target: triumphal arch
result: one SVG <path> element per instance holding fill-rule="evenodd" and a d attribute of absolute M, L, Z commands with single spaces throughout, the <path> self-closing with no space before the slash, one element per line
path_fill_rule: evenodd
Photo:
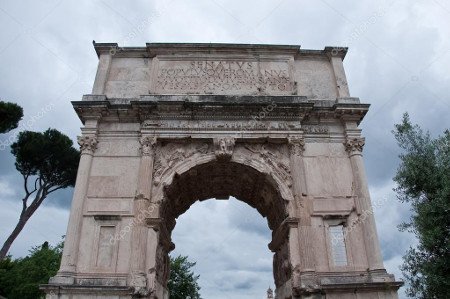
<path fill-rule="evenodd" d="M 170 236 L 177 220 L 196 200 L 238 198 L 256 209 L 265 217 L 273 237 L 268 247 L 273 253 L 273 269 L 277 299 L 302 298 L 397 298 L 397 290 L 402 284 L 384 270 L 362 158 L 364 139 L 358 126 L 370 107 L 350 95 L 343 66 L 346 49 L 327 47 L 323 50 L 302 50 L 299 46 L 219 44 L 168 44 L 150 43 L 143 47 L 120 47 L 116 44 L 93 43 L 100 61 L 92 92 L 71 103 L 84 125 L 79 140 L 81 157 L 60 270 L 43 288 L 49 298 L 168 298 L 169 252 L 175 248 Z"/>

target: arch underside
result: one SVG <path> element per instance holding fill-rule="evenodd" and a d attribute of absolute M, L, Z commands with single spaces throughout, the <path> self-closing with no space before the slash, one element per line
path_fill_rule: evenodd
<path fill-rule="evenodd" d="M 263 217 L 267 218 L 269 228 L 273 230 L 277 228 L 287 216 L 285 200 L 283 199 L 274 182 L 269 175 L 258 171 L 252 167 L 231 161 L 223 161 L 216 160 L 195 166 L 180 175 L 175 173 L 171 184 L 165 187 L 165 197 L 161 211 L 161 217 L 165 220 L 168 231 L 172 231 L 178 217 L 188 210 L 193 203 L 211 198 L 222 199 L 227 199 L 232 196 L 246 203 L 257 210 Z"/>
<path fill-rule="evenodd" d="M 190 206 L 196 202 L 211 198 L 222 199 L 227 199 L 232 196 L 246 203 L 257 210 L 261 215 L 267 219 L 268 225 L 272 232 L 277 230 L 288 216 L 288 201 L 283 198 L 280 188 L 270 173 L 261 172 L 255 168 L 232 160 L 218 160 L 214 158 L 208 162 L 202 163 L 187 169 L 179 164 L 177 168 L 182 168 L 186 170 L 179 175 L 176 171 L 171 175 L 170 184 L 163 184 L 163 199 L 160 210 L 160 216 L 168 233 L 169 238 L 176 224 L 176 219 L 188 210 Z M 273 272 L 276 286 L 279 287 L 291 277 L 287 244 L 287 240 L 274 250 Z M 161 260 L 167 263 L 167 259 L 162 256 Z M 158 269 L 164 269 L 164 265 L 160 265 Z M 167 274 L 161 276 L 168 278 Z M 164 251 L 163 246 L 158 246 Z M 161 254 L 167 256 L 167 252 Z M 162 280 L 164 286 L 166 281 Z"/>

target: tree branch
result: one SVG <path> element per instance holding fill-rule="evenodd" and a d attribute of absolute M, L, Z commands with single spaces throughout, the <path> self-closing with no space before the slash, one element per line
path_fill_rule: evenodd
<path fill-rule="evenodd" d="M 65 186 L 66 185 L 62 184 L 60 185 L 55 188 L 50 190 L 50 187 L 48 190 L 48 194 L 49 194 L 57 190 L 65 188 Z"/>
<path fill-rule="evenodd" d="M 31 193 L 29 191 L 28 188 L 27 183 L 28 179 L 28 175 L 26 175 L 22 174 L 24 179 L 24 188 L 27 195 Z"/>
<path fill-rule="evenodd" d="M 36 178 L 34 185 L 35 189 L 36 191 L 37 189 L 37 183 L 39 179 L 39 178 L 40 177 Z"/>

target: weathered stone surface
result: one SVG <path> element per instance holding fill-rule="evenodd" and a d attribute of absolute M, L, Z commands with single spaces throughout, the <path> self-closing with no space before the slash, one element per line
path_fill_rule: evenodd
<path fill-rule="evenodd" d="M 364 140 L 358 127 L 369 106 L 350 96 L 342 63 L 346 51 L 322 50 L 302 50 L 297 46 L 252 45 L 152 44 L 139 48 L 117 48 L 117 44 L 94 44 L 100 61 L 92 93 L 73 103 L 74 108 L 85 125 L 79 140 L 83 149 L 60 272 L 44 287 L 48 298 L 168 298 L 167 281 L 169 273 L 168 254 L 175 247 L 170 238 L 177 219 L 196 201 L 210 198 L 225 199 L 234 196 L 258 210 L 268 221 L 273 236 L 268 248 L 274 253 L 273 267 L 276 289 L 274 298 L 397 298 L 396 291 L 402 285 L 384 270 L 361 156 Z"/>

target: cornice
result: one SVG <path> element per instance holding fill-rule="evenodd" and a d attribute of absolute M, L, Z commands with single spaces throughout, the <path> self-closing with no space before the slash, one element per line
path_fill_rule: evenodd
<path fill-rule="evenodd" d="M 147 119 L 186 120 L 198 119 L 203 120 L 251 120 L 270 106 L 270 112 L 265 113 L 264 120 L 277 120 L 302 121 L 312 117 L 324 119 L 324 118 L 350 120 L 358 123 L 363 119 L 369 108 L 370 104 L 361 104 L 357 98 L 339 99 L 335 101 L 325 100 L 310 100 L 302 96 L 237 96 L 215 95 L 144 95 L 135 100 L 123 99 L 108 99 L 104 96 L 92 95 L 85 95 L 82 101 L 73 101 L 72 105 L 83 123 L 88 119 L 96 118 L 105 121 L 136 122 L 142 122 Z"/>
<path fill-rule="evenodd" d="M 109 54 L 118 57 L 154 57 L 160 55 L 174 55 L 195 54 L 222 54 L 231 53 L 235 55 L 243 54 L 248 55 L 288 55 L 298 57 L 339 57 L 343 60 L 347 53 L 348 47 L 327 46 L 322 50 L 301 49 L 301 45 L 285 45 L 263 44 L 249 44 L 205 43 L 146 43 L 145 47 L 124 47 L 120 46 L 116 43 L 97 43 L 93 41 L 94 48 L 98 57 L 103 54 Z"/>

